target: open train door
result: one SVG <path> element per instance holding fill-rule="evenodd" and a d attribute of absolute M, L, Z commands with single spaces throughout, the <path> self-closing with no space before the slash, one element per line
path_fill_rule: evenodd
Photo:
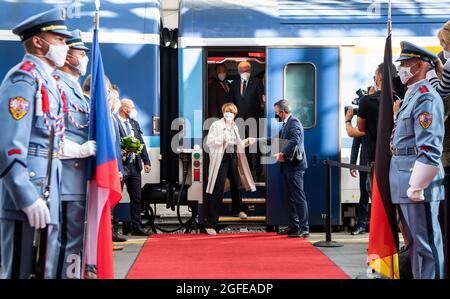
<path fill-rule="evenodd" d="M 283 98 L 289 101 L 293 109 L 293 114 L 300 119 L 305 129 L 305 149 L 308 166 L 304 178 L 304 184 L 309 211 L 309 225 L 322 225 L 325 212 L 325 173 L 323 160 L 327 159 L 338 160 L 339 155 L 339 110 L 339 48 L 318 48 L 267 48 L 267 80 L 266 84 L 267 96 L 267 116 L 269 120 L 268 135 L 275 135 L 279 133 L 278 125 L 274 119 L 274 103 Z M 287 196 L 281 176 L 279 163 L 267 165 L 267 203 L 266 208 L 268 225 L 288 225 Z M 332 221 L 336 224 L 339 220 L 339 173 L 338 169 L 333 169 L 332 202 Z"/>

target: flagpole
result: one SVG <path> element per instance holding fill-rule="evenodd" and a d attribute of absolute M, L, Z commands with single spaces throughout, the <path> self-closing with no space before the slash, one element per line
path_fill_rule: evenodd
<path fill-rule="evenodd" d="M 391 33 L 392 29 L 392 22 L 391 17 L 392 13 L 391 8 L 392 10 L 392 5 L 391 0 L 389 0 L 388 3 L 388 25 L 387 23 L 388 27 L 388 37 Z"/>
<path fill-rule="evenodd" d="M 391 35 L 392 31 L 392 5 L 391 0 L 388 0 L 388 18 L 387 25 L 388 37 Z M 395 272 L 394 269 L 394 255 L 395 254 L 391 255 L 390 272 L 390 279 L 394 279 Z"/>
<path fill-rule="evenodd" d="M 84 225 L 83 243 L 82 250 L 83 254 L 82 259 L 80 275 L 80 278 L 93 278 L 91 277 L 86 277 L 86 266 L 87 262 L 86 245 L 87 232 L 88 220 L 89 200 L 89 196 L 90 184 L 88 179 L 86 186 L 87 187 L 86 194 L 85 212 Z M 94 18 L 94 26 L 95 30 L 99 30 L 99 18 L 100 0 L 95 0 L 95 4 L 96 8 Z M 88 178 L 91 174 L 90 170 L 88 171 Z M 92 97 L 92 83 L 91 88 L 90 92 Z M 91 108 L 91 113 L 93 113 L 93 108 L 92 110 Z M 93 50 L 92 55 L 94 55 L 94 51 Z M 92 76 L 91 78 L 91 84 L 92 82 Z M 88 159 L 92 159 L 92 156 L 91 158 Z M 94 61 L 93 58 L 92 61 Z M 92 104 L 91 107 L 92 108 Z"/>

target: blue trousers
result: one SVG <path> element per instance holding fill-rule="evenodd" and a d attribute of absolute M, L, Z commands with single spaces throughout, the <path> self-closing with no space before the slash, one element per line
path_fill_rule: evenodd
<path fill-rule="evenodd" d="M 288 196 L 288 204 L 289 222 L 291 227 L 299 229 L 303 231 L 309 231 L 308 216 L 308 209 L 305 192 L 304 191 L 304 180 L 303 182 L 304 171 L 294 171 L 292 172 L 283 172 L 283 177 L 285 185 L 285 189 Z"/>
<path fill-rule="evenodd" d="M 86 201 L 63 201 L 61 203 L 61 225 L 60 234 L 58 240 L 59 249 L 56 276 L 57 278 L 70 279 L 81 279 L 81 260 L 82 258 L 84 230 L 85 210 Z M 84 198 L 84 195 L 79 197 Z"/>
<path fill-rule="evenodd" d="M 0 219 L 0 223 L 2 250 L 2 267 L 0 275 L 0 279 L 28 279 L 32 271 L 33 243 L 34 230 L 27 221 Z M 57 242 L 59 231 L 58 225 L 49 225 L 48 230 L 48 238 L 46 258 L 45 269 L 45 279 L 54 279 L 56 276 L 56 259 L 58 246 Z"/>
<path fill-rule="evenodd" d="M 408 251 L 411 259 L 412 274 L 415 279 L 438 279 L 444 277 L 444 262 L 443 243 L 441 230 L 438 218 L 440 200 L 432 202 L 404 204 L 400 205 L 404 220 L 404 232 L 408 240 L 409 247 Z"/>
<path fill-rule="evenodd" d="M 370 188 L 367 187 L 368 180 L 368 176 L 369 176 L 367 172 L 360 171 L 359 174 L 360 197 L 360 199 L 358 205 L 358 221 L 357 226 L 360 226 L 366 228 L 366 227 L 369 222 L 369 211 L 370 207 L 369 203 L 370 193 Z"/>

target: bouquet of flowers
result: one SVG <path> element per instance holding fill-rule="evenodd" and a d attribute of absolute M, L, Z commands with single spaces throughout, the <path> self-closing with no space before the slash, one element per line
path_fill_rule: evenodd
<path fill-rule="evenodd" d="M 127 156 L 131 154 L 132 153 L 136 154 L 140 154 L 142 151 L 144 144 L 141 143 L 140 140 L 133 136 L 128 136 L 126 137 L 122 137 L 120 143 L 121 141 L 121 149 L 125 152 L 122 158 L 125 162 Z"/>

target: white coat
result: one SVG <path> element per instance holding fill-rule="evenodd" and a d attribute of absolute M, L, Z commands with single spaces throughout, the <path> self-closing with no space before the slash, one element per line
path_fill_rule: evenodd
<path fill-rule="evenodd" d="M 213 192 L 217 177 L 226 147 L 224 140 L 224 132 L 226 129 L 226 124 L 224 118 L 216 121 L 210 127 L 206 140 L 206 145 L 208 146 L 210 159 L 208 181 L 206 193 L 212 194 Z M 233 122 L 232 126 L 236 137 L 238 168 L 241 178 L 243 187 L 248 191 L 256 191 L 255 183 L 254 183 L 245 153 L 245 148 L 246 146 L 240 137 L 237 125 Z"/>

